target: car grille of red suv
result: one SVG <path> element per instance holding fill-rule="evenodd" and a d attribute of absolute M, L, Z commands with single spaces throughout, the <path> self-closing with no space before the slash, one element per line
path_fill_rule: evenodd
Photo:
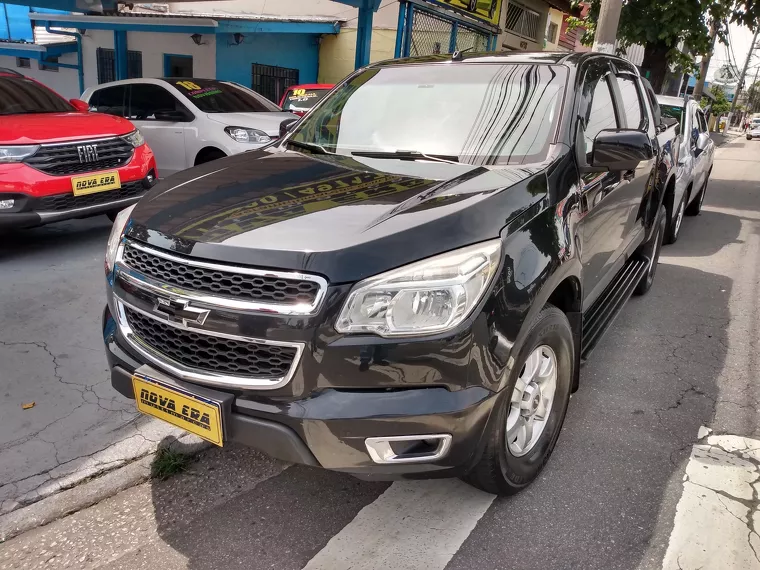
<path fill-rule="evenodd" d="M 131 160 L 135 149 L 131 144 L 119 137 L 115 138 L 85 141 L 79 141 L 72 143 L 42 145 L 36 153 L 24 161 L 28 165 L 47 174 L 56 176 L 73 175 L 122 167 Z"/>

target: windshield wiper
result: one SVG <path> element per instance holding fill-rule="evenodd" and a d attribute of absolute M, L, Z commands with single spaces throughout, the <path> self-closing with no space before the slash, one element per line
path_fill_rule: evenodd
<path fill-rule="evenodd" d="M 421 160 L 422 159 L 443 162 L 459 162 L 459 157 L 455 155 L 427 154 L 417 151 L 409 150 L 398 150 L 394 151 L 357 151 L 351 152 L 352 156 L 381 159 Z"/>
<path fill-rule="evenodd" d="M 286 144 L 292 145 L 301 148 L 308 150 L 316 154 L 334 154 L 328 152 L 324 147 L 318 144 L 314 143 L 309 143 L 305 142 L 297 141 L 291 139 L 286 141 Z"/>

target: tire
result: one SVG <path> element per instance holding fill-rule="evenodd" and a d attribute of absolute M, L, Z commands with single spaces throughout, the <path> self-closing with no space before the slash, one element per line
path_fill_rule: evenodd
<path fill-rule="evenodd" d="M 227 156 L 223 151 L 216 149 L 212 149 L 201 153 L 197 157 L 194 165 L 196 166 L 210 162 Z"/>
<path fill-rule="evenodd" d="M 569 402 L 575 363 L 573 337 L 570 325 L 565 314 L 554 306 L 546 305 L 532 324 L 512 369 L 506 388 L 499 394 L 485 438 L 487 442 L 480 460 L 464 478 L 468 483 L 487 492 L 502 495 L 512 495 L 527 487 L 538 475 L 550 457 L 559 436 Z M 548 405 L 545 395 L 551 385 L 552 373 L 545 374 L 547 359 L 553 364 L 554 394 Z M 533 437 L 527 439 L 527 432 L 521 428 L 529 418 L 533 426 Z M 546 412 L 542 423 L 537 419 L 542 409 Z M 536 394 L 539 399 L 531 398 L 531 394 Z M 508 435 L 508 422 L 512 431 Z M 534 382 L 525 384 L 532 377 Z"/>
<path fill-rule="evenodd" d="M 641 248 L 640 253 L 649 260 L 648 267 L 646 272 L 634 290 L 634 295 L 643 295 L 647 293 L 653 284 L 659 260 L 662 245 L 666 231 L 666 227 L 667 215 L 665 207 L 661 205 L 655 224 L 654 232 L 650 238 Z"/>
<path fill-rule="evenodd" d="M 682 197 L 679 205 L 667 226 L 667 230 L 664 236 L 663 244 L 674 244 L 678 239 L 688 199 L 688 190 Z"/>
<path fill-rule="evenodd" d="M 698 196 L 689 204 L 685 210 L 685 215 L 690 216 L 696 216 L 701 213 L 709 179 L 709 174 L 708 174 Z"/>
<path fill-rule="evenodd" d="M 747 140 L 752 140 L 752 136 L 748 135 L 746 137 Z"/>

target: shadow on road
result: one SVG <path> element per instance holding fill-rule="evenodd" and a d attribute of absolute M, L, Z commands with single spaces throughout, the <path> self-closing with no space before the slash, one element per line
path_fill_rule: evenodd
<path fill-rule="evenodd" d="M 83 220 L 68 221 L 32 229 L 0 232 L 0 262 L 27 257 L 41 252 L 48 254 L 52 251 L 59 251 L 65 255 L 83 247 L 87 247 L 95 243 L 102 243 L 102 250 L 105 254 L 106 244 L 112 225 L 104 215 Z"/>

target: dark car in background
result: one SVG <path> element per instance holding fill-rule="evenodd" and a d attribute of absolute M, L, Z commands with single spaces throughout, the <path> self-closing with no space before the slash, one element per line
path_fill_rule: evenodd
<path fill-rule="evenodd" d="M 660 115 L 635 67 L 623 59 L 602 54 L 491 53 L 402 59 L 372 65 L 349 76 L 274 145 L 189 170 L 163 182 L 115 223 L 106 254 L 107 303 L 102 326 L 113 387 L 136 402 L 139 410 L 180 426 L 220 446 L 237 441 L 285 460 L 376 478 L 461 476 L 488 492 L 511 494 L 535 480 L 557 442 L 572 393 L 579 387 L 580 366 L 632 293 L 644 294 L 652 287 L 666 225 L 664 201 L 674 191 L 676 141 L 659 141 Z"/>

